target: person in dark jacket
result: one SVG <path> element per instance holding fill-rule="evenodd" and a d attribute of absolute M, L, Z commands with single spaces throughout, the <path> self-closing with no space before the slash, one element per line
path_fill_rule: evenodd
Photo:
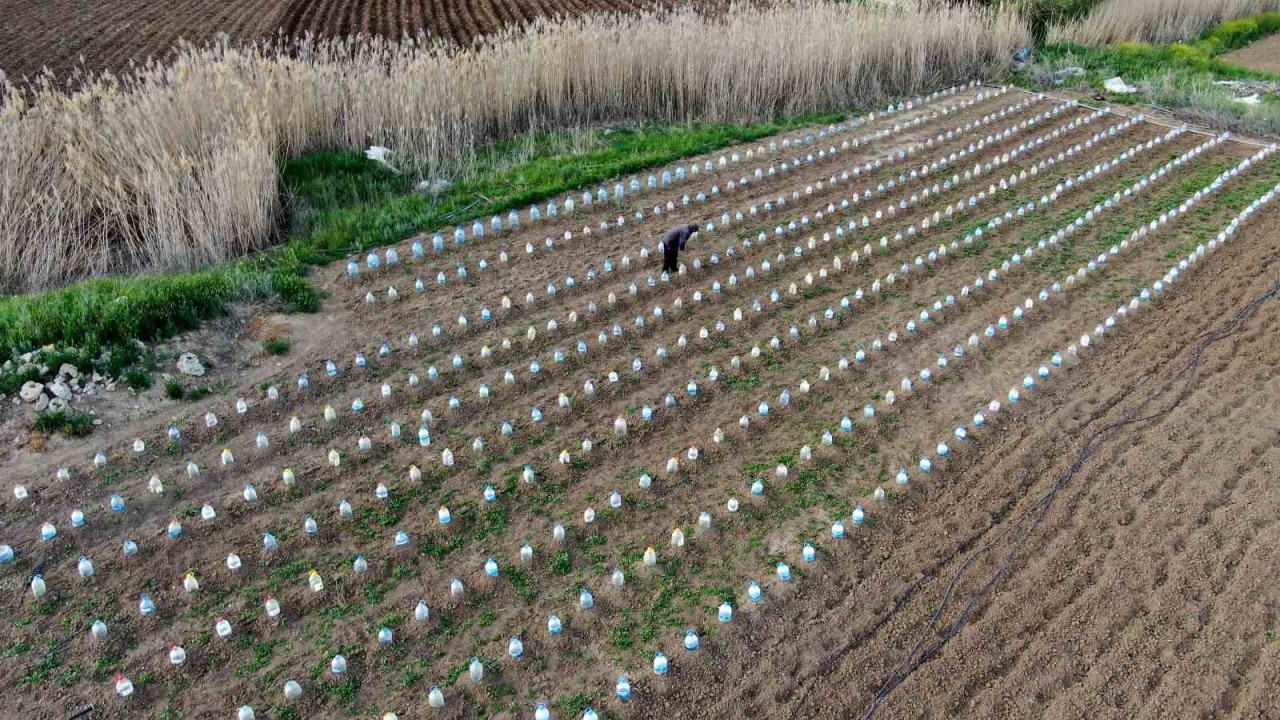
<path fill-rule="evenodd" d="M 688 241 L 692 235 L 698 232 L 699 226 L 695 223 L 691 223 L 677 226 L 667 231 L 661 238 L 660 245 L 664 259 L 662 271 L 673 275 L 679 271 L 678 256 L 680 251 L 684 250 Z"/>

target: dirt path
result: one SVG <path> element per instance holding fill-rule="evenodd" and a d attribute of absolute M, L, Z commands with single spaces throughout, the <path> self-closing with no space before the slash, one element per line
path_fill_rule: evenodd
<path fill-rule="evenodd" d="M 1254 42 L 1244 47 L 1221 56 L 1221 60 L 1257 70 L 1275 73 L 1280 73 L 1280 34 L 1275 34 Z"/>

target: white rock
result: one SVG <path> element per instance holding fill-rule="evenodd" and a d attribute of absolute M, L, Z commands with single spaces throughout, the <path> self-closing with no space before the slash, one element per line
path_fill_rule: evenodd
<path fill-rule="evenodd" d="M 186 375 L 195 376 L 203 376 L 205 373 L 205 369 L 197 355 L 191 352 L 187 352 L 181 354 L 177 362 L 177 367 L 178 371 Z"/>
<path fill-rule="evenodd" d="M 72 391 L 67 385 L 60 381 L 55 381 L 46 387 L 55 396 L 64 400 L 69 400 L 72 396 Z"/>
<path fill-rule="evenodd" d="M 46 393 L 41 393 L 38 398 L 35 405 L 35 411 L 40 412 L 46 410 L 49 406 L 49 397 Z"/>
<path fill-rule="evenodd" d="M 33 381 L 28 381 L 23 384 L 19 391 L 19 397 L 25 402 L 31 403 L 37 401 L 42 395 L 44 388 L 44 384 Z"/>
<path fill-rule="evenodd" d="M 55 413 L 64 411 L 69 408 L 69 404 L 68 400 L 58 397 L 53 397 L 48 404 L 48 410 Z"/>
<path fill-rule="evenodd" d="M 58 370 L 58 375 L 66 378 L 75 379 L 80 377 L 81 373 L 75 366 L 69 363 L 63 363 Z"/>

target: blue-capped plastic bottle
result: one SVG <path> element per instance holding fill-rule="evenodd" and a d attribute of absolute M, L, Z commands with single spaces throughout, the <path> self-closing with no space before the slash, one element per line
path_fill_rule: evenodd
<path fill-rule="evenodd" d="M 728 623 L 732 621 L 733 615 L 733 610 L 732 606 L 729 602 L 725 601 L 718 607 L 717 616 L 720 623 Z"/>
<path fill-rule="evenodd" d="M 695 651 L 699 648 L 700 642 L 697 632 L 693 628 L 686 631 L 683 642 L 685 649 L 691 652 Z"/>

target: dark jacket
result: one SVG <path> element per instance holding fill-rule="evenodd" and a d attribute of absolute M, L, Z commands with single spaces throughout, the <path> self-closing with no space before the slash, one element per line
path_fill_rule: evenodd
<path fill-rule="evenodd" d="M 686 224 L 677 226 L 667 231 L 661 238 L 661 245 L 664 251 L 674 247 L 681 251 L 684 250 L 688 240 L 692 234 L 698 231 L 698 224 Z"/>

